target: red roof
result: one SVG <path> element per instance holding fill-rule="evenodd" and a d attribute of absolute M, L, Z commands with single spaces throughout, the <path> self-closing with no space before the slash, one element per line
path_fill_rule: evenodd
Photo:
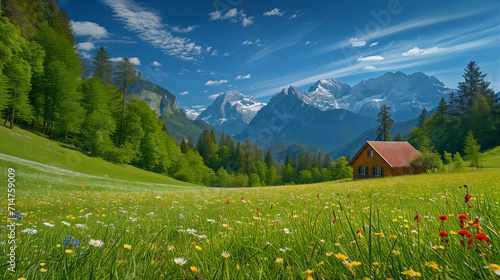
<path fill-rule="evenodd" d="M 361 151 L 367 144 L 371 146 L 390 166 L 394 168 L 399 167 L 409 167 L 411 166 L 410 162 L 421 154 L 411 145 L 407 142 L 393 141 L 367 141 L 356 155 L 354 156 L 349 164 L 351 164 Z"/>

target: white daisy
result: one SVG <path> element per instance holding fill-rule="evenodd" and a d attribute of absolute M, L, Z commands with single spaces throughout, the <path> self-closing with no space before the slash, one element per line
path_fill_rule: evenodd
<path fill-rule="evenodd" d="M 187 262 L 184 258 L 174 258 L 174 262 L 179 265 L 182 266 Z"/>

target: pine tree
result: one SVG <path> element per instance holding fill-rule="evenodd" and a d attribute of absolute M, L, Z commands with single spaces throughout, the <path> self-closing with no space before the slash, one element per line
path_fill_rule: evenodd
<path fill-rule="evenodd" d="M 327 168 L 329 171 L 332 167 L 332 159 L 330 155 L 328 154 L 326 154 L 324 158 L 323 164 L 322 166 L 323 168 Z"/>
<path fill-rule="evenodd" d="M 452 91 L 449 95 L 448 101 L 448 105 L 449 111 L 451 115 L 456 115 L 457 113 L 458 100 L 457 95 L 455 91 Z"/>
<path fill-rule="evenodd" d="M 221 147 L 225 145 L 227 146 L 226 142 L 225 142 L 226 140 L 224 131 L 222 132 L 218 145 L 219 143 L 219 147 Z"/>
<path fill-rule="evenodd" d="M 458 87 L 458 91 L 459 97 L 458 97 L 460 108 L 460 113 L 464 113 L 472 106 L 473 98 L 480 91 L 485 97 L 487 101 L 490 105 L 497 103 L 499 99 L 493 89 L 489 88 L 490 82 L 486 82 L 485 78 L 487 74 L 483 74 L 479 67 L 475 61 L 471 61 L 464 70 L 466 72 L 461 76 L 464 78 L 464 82 L 459 82 Z"/>
<path fill-rule="evenodd" d="M 129 90 L 131 85 L 135 83 L 136 79 L 135 68 L 128 58 L 123 58 L 117 65 L 118 76 L 116 81 L 120 90 L 120 105 L 119 122 L 117 133 L 117 145 L 120 146 L 123 144 L 125 136 L 123 132 L 124 131 L 123 124 L 126 103 L 129 97 Z"/>
<path fill-rule="evenodd" d="M 268 148 L 268 150 L 265 157 L 264 161 L 266 164 L 268 168 L 275 167 L 275 163 L 272 155 L 270 150 Z"/>
<path fill-rule="evenodd" d="M 182 137 L 180 148 L 181 148 L 181 152 L 185 154 L 190 150 L 189 146 L 185 137 Z"/>
<path fill-rule="evenodd" d="M 380 107 L 380 111 L 377 116 L 378 117 L 377 121 L 381 124 L 377 127 L 377 135 L 375 141 L 390 141 L 391 139 L 391 134 L 390 132 L 394 123 L 394 122 L 391 117 L 390 111 L 391 107 L 389 106 L 384 105 Z"/>
<path fill-rule="evenodd" d="M 424 108 L 420 114 L 418 118 L 418 122 L 417 127 L 422 129 L 424 126 L 425 121 L 426 121 L 429 116 L 428 117 L 428 112 L 426 108 Z"/>
<path fill-rule="evenodd" d="M 196 144 L 192 135 L 189 135 L 189 137 L 188 144 L 190 148 L 195 148 L 196 146 Z"/>
<path fill-rule="evenodd" d="M 103 46 L 96 50 L 93 58 L 92 59 L 92 68 L 93 76 L 97 77 L 102 81 L 106 83 L 111 84 L 112 80 L 112 76 L 111 73 L 112 69 L 112 65 L 109 54 L 107 53 Z"/>
<path fill-rule="evenodd" d="M 394 141 L 403 141 L 402 137 L 400 133 L 397 133 L 394 139 Z"/>
<path fill-rule="evenodd" d="M 475 167 L 479 168 L 480 166 L 480 162 L 482 154 L 480 153 L 481 145 L 478 144 L 476 139 L 474 137 L 472 131 L 469 131 L 464 144 L 464 151 L 466 154 L 466 159 L 470 162 L 471 166 L 471 167 Z"/>
<path fill-rule="evenodd" d="M 291 165 L 292 163 L 292 162 L 291 158 L 289 154 L 288 153 L 286 157 L 283 165 L 285 166 L 287 165 Z"/>

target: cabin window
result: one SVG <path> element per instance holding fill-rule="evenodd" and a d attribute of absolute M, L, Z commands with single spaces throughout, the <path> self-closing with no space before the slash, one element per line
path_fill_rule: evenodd
<path fill-rule="evenodd" d="M 384 176 L 383 171 L 383 167 L 373 167 L 373 175 L 378 176 Z"/>
<path fill-rule="evenodd" d="M 359 175 L 367 175 L 368 173 L 368 167 L 366 166 L 359 166 L 359 170 L 358 171 Z"/>
<path fill-rule="evenodd" d="M 373 157 L 373 150 L 368 150 L 367 153 L 368 158 L 369 157 Z"/>

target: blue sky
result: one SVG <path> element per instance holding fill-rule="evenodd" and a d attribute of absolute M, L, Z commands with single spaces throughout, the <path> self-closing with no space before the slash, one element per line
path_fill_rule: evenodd
<path fill-rule="evenodd" d="M 409 0 L 365 1 L 305 1 L 261 1 L 227 0 L 203 1 L 181 0 L 160 1 L 142 0 L 60 0 L 61 5 L 68 13 L 73 22 L 73 28 L 80 43 L 79 47 L 84 55 L 92 55 L 96 48 L 104 46 L 113 58 L 129 57 L 148 78 L 175 94 L 181 106 L 193 112 L 201 110 L 211 104 L 216 95 L 229 90 L 236 90 L 266 102 L 283 88 L 292 84 L 304 90 L 320 78 L 332 78 L 353 85 L 361 80 L 379 76 L 388 71 L 402 71 L 408 74 L 419 71 L 438 77 L 447 87 L 454 88 L 461 79 L 465 65 L 471 60 L 476 60 L 496 91 L 500 90 L 500 1 L 413 1 Z"/>

